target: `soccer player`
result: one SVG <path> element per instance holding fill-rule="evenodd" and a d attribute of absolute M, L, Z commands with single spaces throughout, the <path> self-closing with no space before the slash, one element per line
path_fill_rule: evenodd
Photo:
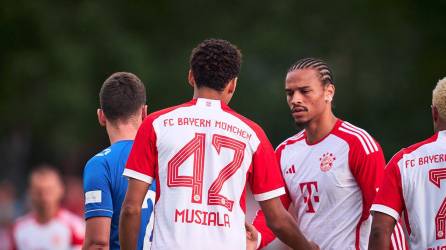
<path fill-rule="evenodd" d="M 246 249 L 245 228 L 245 185 L 249 183 L 256 199 L 264 210 L 269 225 L 284 242 L 296 249 L 313 249 L 309 242 L 300 234 L 294 221 L 283 207 L 279 198 L 285 191 L 273 149 L 262 129 L 256 124 L 233 111 L 228 105 L 235 91 L 241 62 L 241 52 L 226 40 L 210 39 L 202 42 L 193 50 L 190 59 L 189 83 L 194 89 L 194 98 L 189 102 L 151 114 L 146 118 L 138 132 L 124 174 L 129 177 L 129 187 L 122 207 L 120 225 L 120 240 L 122 249 L 134 249 L 140 205 L 149 184 L 156 178 L 157 184 L 157 199 L 155 209 L 154 235 L 152 249 L 182 249 L 207 250 Z"/>
<path fill-rule="evenodd" d="M 119 218 L 122 203 L 127 189 L 128 181 L 122 174 L 136 134 L 140 125 L 147 114 L 146 91 L 143 83 L 136 75 L 124 72 L 119 72 L 111 75 L 103 84 L 99 94 L 100 104 L 100 109 L 97 110 L 99 124 L 105 127 L 110 141 L 111 146 L 103 150 L 88 161 L 84 170 L 85 209 L 86 229 L 85 249 L 120 249 L 118 236 Z M 138 240 L 137 249 L 150 249 L 153 219 L 151 219 L 155 195 L 153 184 L 150 189 L 143 197 L 141 222 L 139 230 L 134 233 Z"/>
<path fill-rule="evenodd" d="M 366 131 L 336 117 L 332 110 L 332 101 L 335 93 L 335 89 L 330 68 L 323 60 L 307 58 L 298 61 L 289 68 L 285 82 L 285 90 L 288 104 L 296 124 L 304 129 L 278 146 L 276 153 L 288 193 L 282 197 L 283 204 L 287 209 L 293 204 L 292 212 L 297 219 L 298 225 L 306 237 L 317 244 L 323 249 L 366 249 L 369 236 L 371 221 L 369 210 L 375 196 L 378 181 L 381 177 L 384 170 L 385 160 L 380 146 Z M 266 227 L 262 211 L 259 211 L 249 232 L 260 230 L 259 247 L 265 246 L 275 238 L 274 234 Z M 399 244 L 404 244 L 404 237 L 398 226 Z"/>
<path fill-rule="evenodd" d="M 40 249 L 80 249 L 83 243 L 85 226 L 82 219 L 60 206 L 61 200 L 64 194 L 64 189 L 61 178 L 58 171 L 51 166 L 47 165 L 40 165 L 31 172 L 29 179 L 29 195 L 32 208 L 31 212 L 20 218 L 16 222 L 13 228 L 13 249 L 21 250 Z"/>
<path fill-rule="evenodd" d="M 390 233 L 403 212 L 406 227 L 409 234 L 409 249 L 446 250 L 446 169 L 445 165 L 446 157 L 446 78 L 442 78 L 437 84 L 433 91 L 432 102 L 432 116 L 435 133 L 432 137 L 399 151 L 388 164 L 385 170 L 385 175 L 380 189 L 371 208 L 373 215 L 372 231 L 370 235 L 369 249 L 388 249 L 388 245 L 395 244 L 390 237 Z"/>

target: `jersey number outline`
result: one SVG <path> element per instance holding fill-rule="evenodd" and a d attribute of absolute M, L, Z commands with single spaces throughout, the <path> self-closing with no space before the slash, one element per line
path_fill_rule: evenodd
<path fill-rule="evenodd" d="M 436 230 L 436 239 L 439 240 L 446 239 L 445 228 L 446 230 L 446 197 L 445 197 L 441 205 L 435 218 Z M 446 179 L 446 168 L 442 168 L 438 169 L 433 169 L 429 171 L 429 179 L 433 184 L 439 188 L 441 184 L 441 180 Z"/>
<path fill-rule="evenodd" d="M 167 185 L 170 187 L 188 187 L 192 189 L 191 202 L 194 203 L 202 204 L 204 164 L 205 160 L 205 142 L 206 134 L 202 133 L 196 133 L 194 137 L 179 150 L 168 163 L 168 168 Z M 225 148 L 234 150 L 234 155 L 232 161 L 225 166 L 219 173 L 215 181 L 209 186 L 207 204 L 210 205 L 217 205 L 225 207 L 230 211 L 232 211 L 234 201 L 220 194 L 220 192 L 224 184 L 241 166 L 243 161 L 246 144 L 242 142 L 226 136 L 215 134 L 212 137 L 212 144 L 219 155 L 222 148 Z M 193 155 L 193 175 L 191 176 L 179 175 L 179 169 L 187 159 Z"/>

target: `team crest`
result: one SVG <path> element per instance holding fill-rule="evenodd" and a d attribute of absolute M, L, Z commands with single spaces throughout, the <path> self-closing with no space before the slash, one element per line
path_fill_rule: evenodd
<path fill-rule="evenodd" d="M 322 172 L 326 172 L 330 170 L 333 166 L 334 162 L 336 159 L 336 158 L 332 153 L 328 153 L 328 152 L 324 154 L 320 157 L 320 168 Z"/>

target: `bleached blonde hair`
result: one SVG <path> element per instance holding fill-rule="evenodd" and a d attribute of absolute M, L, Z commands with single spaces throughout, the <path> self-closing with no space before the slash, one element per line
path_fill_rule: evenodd
<path fill-rule="evenodd" d="M 446 76 L 438 81 L 436 86 L 433 91 L 432 100 L 432 105 L 436 107 L 439 113 L 439 115 L 442 119 L 446 120 Z"/>

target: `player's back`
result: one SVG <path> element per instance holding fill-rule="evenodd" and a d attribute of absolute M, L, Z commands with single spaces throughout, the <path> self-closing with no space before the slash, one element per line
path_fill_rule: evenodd
<path fill-rule="evenodd" d="M 90 159 L 86 166 L 84 172 L 85 206 L 85 218 L 100 217 L 100 216 L 111 217 L 110 242 L 110 249 L 120 249 L 119 240 L 119 219 L 121 207 L 126 193 L 128 182 L 127 178 L 122 175 L 134 140 L 123 140 L 115 143 Z M 153 205 L 155 193 L 150 189 L 145 199 L 141 213 L 141 225 L 138 240 L 138 249 L 144 249 L 143 244 L 150 245 L 151 230 L 153 226 L 148 223 L 153 210 Z"/>
<path fill-rule="evenodd" d="M 159 196 L 155 209 L 155 225 L 152 249 L 245 249 L 245 186 L 248 178 L 255 179 L 251 184 L 256 200 L 263 200 L 276 197 L 275 193 L 283 192 L 282 185 L 270 186 L 267 181 L 266 168 L 262 168 L 261 157 L 271 155 L 271 161 L 275 162 L 271 145 L 271 154 L 261 154 L 267 138 L 259 127 L 247 119 L 237 114 L 220 101 L 199 98 L 181 106 L 151 114 L 142 126 L 152 126 L 156 145 L 156 157 L 157 163 L 155 175 L 159 184 L 157 190 Z M 275 169 L 277 165 L 267 166 Z M 267 176 L 273 180 L 275 176 Z M 267 165 L 270 159 L 265 159 Z"/>
<path fill-rule="evenodd" d="M 421 142 L 401 151 L 392 159 L 397 165 L 400 176 L 402 192 L 407 212 L 406 224 L 410 233 L 410 245 L 411 249 L 439 249 L 446 248 L 445 222 L 446 218 L 446 131 L 437 132 L 433 137 Z"/>

